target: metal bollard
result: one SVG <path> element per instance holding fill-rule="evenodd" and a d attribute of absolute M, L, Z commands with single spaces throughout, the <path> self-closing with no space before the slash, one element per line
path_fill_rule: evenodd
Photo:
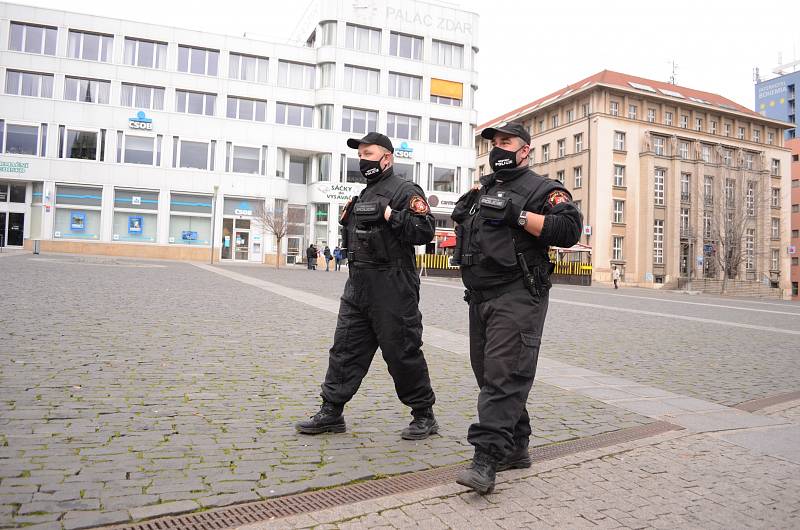
<path fill-rule="evenodd" d="M 35 255 L 39 255 L 40 253 L 40 240 L 36 239 L 34 240 L 33 241 L 33 254 Z"/>

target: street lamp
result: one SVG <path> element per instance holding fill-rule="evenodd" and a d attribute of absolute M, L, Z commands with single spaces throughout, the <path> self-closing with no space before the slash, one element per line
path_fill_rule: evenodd
<path fill-rule="evenodd" d="M 216 209 L 216 202 L 219 186 L 215 185 L 213 188 L 212 205 L 212 221 L 211 242 L 212 240 L 210 262 L 212 266 L 214 262 L 215 244 L 215 231 Z"/>

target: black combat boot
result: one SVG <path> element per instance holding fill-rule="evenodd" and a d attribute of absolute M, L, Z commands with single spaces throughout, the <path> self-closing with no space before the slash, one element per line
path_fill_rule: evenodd
<path fill-rule="evenodd" d="M 498 472 L 513 469 L 523 469 L 530 468 L 532 464 L 531 458 L 528 449 L 528 440 L 515 440 L 515 445 L 513 450 L 502 460 L 498 463 L 497 470 Z"/>
<path fill-rule="evenodd" d="M 338 433 L 342 433 L 346 431 L 346 426 L 344 418 L 342 414 L 344 406 L 324 401 L 319 412 L 308 420 L 299 422 L 295 424 L 296 429 L 299 433 L 306 434 L 318 434 L 327 432 Z"/>
<path fill-rule="evenodd" d="M 408 440 L 419 440 L 424 439 L 438 432 L 439 426 L 435 419 L 432 408 L 428 408 L 412 411 L 413 419 L 409 426 L 402 431 L 401 438 Z"/>
<path fill-rule="evenodd" d="M 472 463 L 464 470 L 459 473 L 456 480 L 457 483 L 471 488 L 481 495 L 491 493 L 494 489 L 497 464 L 497 460 L 490 455 L 476 448 Z"/>

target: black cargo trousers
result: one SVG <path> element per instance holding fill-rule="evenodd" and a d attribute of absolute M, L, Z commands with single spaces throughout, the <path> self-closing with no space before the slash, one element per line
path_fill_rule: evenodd
<path fill-rule="evenodd" d="M 342 295 L 333 345 L 329 353 L 329 363 L 321 394 L 324 400 L 343 405 L 354 396 L 369 368 L 377 348 L 380 347 L 400 400 L 414 411 L 433 406 L 435 398 L 431 385 L 427 364 L 422 351 L 422 318 L 419 308 L 419 278 L 414 267 L 387 267 L 377 268 L 356 262 L 349 265 L 349 276 Z"/>
<path fill-rule="evenodd" d="M 468 431 L 468 442 L 500 461 L 518 445 L 527 446 L 532 431 L 526 404 L 535 376 L 542 333 L 549 300 L 548 290 L 543 288 L 538 296 L 521 287 L 482 302 L 469 301 L 470 360 L 480 391 L 478 399 L 478 422 L 471 425 Z"/>

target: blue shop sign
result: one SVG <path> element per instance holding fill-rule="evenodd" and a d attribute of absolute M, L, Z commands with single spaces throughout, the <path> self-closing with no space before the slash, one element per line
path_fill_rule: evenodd
<path fill-rule="evenodd" d="M 133 129 L 148 130 L 152 130 L 152 119 L 146 117 L 145 111 L 139 111 L 135 117 L 129 119 L 129 128 Z"/>

